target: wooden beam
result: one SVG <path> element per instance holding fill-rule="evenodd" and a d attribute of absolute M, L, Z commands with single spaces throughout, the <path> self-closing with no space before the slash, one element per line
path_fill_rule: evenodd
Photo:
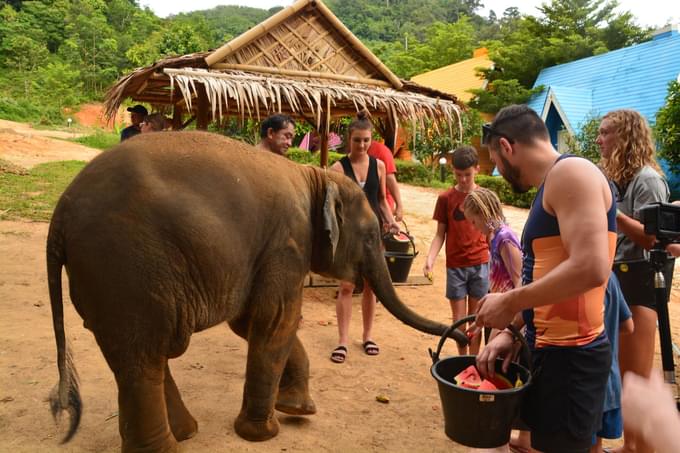
<path fill-rule="evenodd" d="M 304 286 L 307 287 L 336 287 L 339 285 L 339 281 L 335 279 L 326 277 L 310 272 L 308 276 L 309 280 L 305 279 Z M 421 274 L 410 274 L 406 282 L 392 282 L 392 286 L 420 286 L 431 285 L 434 283 Z"/>
<path fill-rule="evenodd" d="M 211 107 L 210 102 L 207 95 L 205 87 L 203 84 L 197 84 L 196 87 L 198 95 L 196 107 L 196 114 L 197 118 L 196 125 L 197 129 L 202 130 L 206 130 L 210 122 L 211 116 Z"/>
<path fill-rule="evenodd" d="M 259 66 L 225 63 L 218 63 L 213 66 L 212 69 L 229 70 L 238 70 L 240 71 L 282 75 L 283 76 L 302 77 L 322 79 L 356 83 L 381 87 L 393 87 L 390 83 L 380 80 L 345 75 L 320 72 L 296 70 L 279 68 L 263 67 Z"/>
<path fill-rule="evenodd" d="M 181 130 L 182 128 L 183 105 L 181 104 L 175 104 L 173 105 L 172 128 L 174 130 Z"/>
<path fill-rule="evenodd" d="M 321 168 L 328 168 L 328 142 L 330 129 L 331 115 L 331 104 L 330 97 L 326 95 L 325 98 L 326 98 L 325 115 L 322 116 L 320 131 L 320 139 L 321 137 L 320 148 L 321 151 L 320 156 L 320 164 Z"/>

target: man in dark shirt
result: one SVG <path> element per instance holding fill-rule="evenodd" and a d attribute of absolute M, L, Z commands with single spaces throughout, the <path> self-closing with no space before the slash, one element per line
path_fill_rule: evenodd
<path fill-rule="evenodd" d="M 121 133 L 121 142 L 141 132 L 140 125 L 144 119 L 148 114 L 148 110 L 143 106 L 138 104 L 132 107 L 128 107 L 126 111 L 131 112 L 131 120 L 132 124 L 124 129 Z"/>

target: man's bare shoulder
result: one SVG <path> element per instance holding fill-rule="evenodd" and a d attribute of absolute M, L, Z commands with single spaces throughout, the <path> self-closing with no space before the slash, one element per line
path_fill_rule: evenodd
<path fill-rule="evenodd" d="M 570 203 L 584 203 L 595 202 L 599 199 L 608 204 L 611 200 L 609 185 L 602 171 L 590 161 L 582 158 L 565 158 L 556 163 L 548 175 L 545 182 L 544 205 L 555 205 L 562 202 Z"/>
<path fill-rule="evenodd" d="M 591 187 L 595 189 L 607 184 L 606 178 L 602 172 L 597 166 L 587 159 L 573 157 L 575 158 L 564 158 L 557 162 L 549 173 L 546 179 L 546 190 L 550 186 L 566 184 L 570 185 L 576 183 L 585 184 L 586 188 Z"/>

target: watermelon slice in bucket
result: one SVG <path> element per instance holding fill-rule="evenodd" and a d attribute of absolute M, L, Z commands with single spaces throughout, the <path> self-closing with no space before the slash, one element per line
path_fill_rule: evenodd
<path fill-rule="evenodd" d="M 493 391 L 512 389 L 514 386 L 507 378 L 497 373 L 493 378 L 482 379 L 475 365 L 471 365 L 455 376 L 454 380 L 455 384 L 460 387 L 484 391 Z"/>

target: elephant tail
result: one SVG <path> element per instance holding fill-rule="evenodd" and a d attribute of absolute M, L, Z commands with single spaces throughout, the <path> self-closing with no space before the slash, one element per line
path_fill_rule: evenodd
<path fill-rule="evenodd" d="M 59 382 L 52 391 L 49 398 L 51 412 L 57 422 L 62 411 L 68 411 L 70 418 L 69 430 L 61 443 L 66 443 L 73 437 L 77 430 L 80 422 L 82 411 L 82 404 L 79 389 L 79 379 L 74 364 L 70 348 L 66 341 L 64 323 L 62 285 L 61 275 L 65 259 L 62 236 L 56 227 L 56 223 L 53 219 L 48 237 L 47 246 L 47 266 L 49 293 L 57 348 L 57 362 L 59 374 Z"/>

